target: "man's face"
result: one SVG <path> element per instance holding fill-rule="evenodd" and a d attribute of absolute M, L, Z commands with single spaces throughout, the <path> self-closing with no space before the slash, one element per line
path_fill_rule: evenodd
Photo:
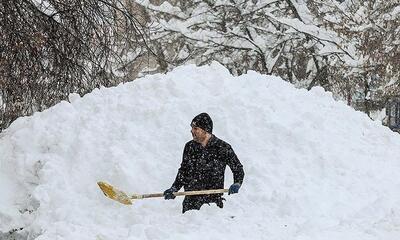
<path fill-rule="evenodd" d="M 191 125 L 192 129 L 191 128 L 191 133 L 194 141 L 198 142 L 199 143 L 203 142 L 206 138 L 206 133 L 208 133 L 204 130 L 198 127 Z"/>

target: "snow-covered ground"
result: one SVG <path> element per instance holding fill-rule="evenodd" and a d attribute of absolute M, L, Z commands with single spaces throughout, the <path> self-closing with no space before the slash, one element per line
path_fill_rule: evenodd
<path fill-rule="evenodd" d="M 221 65 L 215 63 L 210 66 L 196 67 L 192 65 L 177 68 L 170 73 L 154 75 L 112 88 L 96 90 L 82 98 L 71 94 L 70 103 L 63 102 L 41 113 L 19 119 L 0 135 L 0 233 L 23 227 L 18 233 L 40 240 L 69 239 L 115 240 L 120 239 L 231 239 L 364 240 L 400 240 L 400 136 L 340 102 L 334 102 L 330 94 L 317 87 L 310 91 L 296 89 L 278 78 L 252 72 L 235 78 Z M 169 201 L 158 199 L 141 200 L 130 206 L 125 206 L 104 197 L 96 184 L 99 180 L 106 181 L 128 192 L 146 193 L 161 192 L 172 184 L 179 166 L 184 144 L 191 139 L 189 124 L 194 116 L 201 112 L 208 112 L 214 120 L 214 133 L 232 145 L 245 168 L 246 176 L 239 194 L 227 196 L 224 209 L 206 205 L 199 211 L 191 211 L 181 215 L 181 198 Z M 232 182 L 232 176 L 228 168 L 225 183 L 227 188 Z"/>

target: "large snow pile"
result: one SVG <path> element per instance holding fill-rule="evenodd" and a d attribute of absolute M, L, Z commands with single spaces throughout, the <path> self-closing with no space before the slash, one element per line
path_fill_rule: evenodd
<path fill-rule="evenodd" d="M 278 78 L 251 72 L 236 78 L 220 65 L 215 63 L 210 66 L 196 67 L 191 65 L 177 68 L 170 73 L 154 75 L 112 88 L 96 90 L 82 98 L 71 94 L 71 103 L 63 102 L 41 113 L 19 119 L 0 135 L 0 232 L 23 228 L 19 233 L 41 240 L 68 239 L 114 240 L 119 239 L 278 239 L 319 240 L 334 239 L 353 240 L 357 239 L 400 240 L 400 136 L 340 102 L 333 101 L 331 95 L 318 87 L 310 91 L 298 90 Z M 239 194 L 227 196 L 224 209 L 206 205 L 199 211 L 190 211 L 181 215 L 181 198 L 169 201 L 158 199 L 141 200 L 130 206 L 125 206 L 104 197 L 96 184 L 99 180 L 106 181 L 128 192 L 146 193 L 161 192 L 172 184 L 179 166 L 184 144 L 191 139 L 189 123 L 199 112 L 208 112 L 214 120 L 214 134 L 232 145 L 245 168 L 246 176 Z M 226 188 L 232 183 L 232 176 L 228 168 L 225 183 Z"/>

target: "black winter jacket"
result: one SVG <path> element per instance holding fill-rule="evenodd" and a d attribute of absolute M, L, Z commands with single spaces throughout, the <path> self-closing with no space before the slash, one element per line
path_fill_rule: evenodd
<path fill-rule="evenodd" d="M 182 162 L 177 174 L 176 178 L 172 186 L 178 190 L 183 186 L 185 191 L 216 189 L 220 189 L 224 188 L 224 175 L 226 166 L 228 165 L 233 173 L 234 183 L 238 183 L 242 184 L 244 176 L 243 167 L 235 153 L 230 145 L 222 140 L 213 135 L 205 147 L 193 140 L 186 143 L 183 154 Z M 210 195 L 186 196 L 183 202 L 183 213 L 188 210 L 193 209 L 199 209 L 205 203 L 210 203 L 215 202 L 219 207 L 223 208 L 222 198 L 222 194 L 212 194 Z"/>

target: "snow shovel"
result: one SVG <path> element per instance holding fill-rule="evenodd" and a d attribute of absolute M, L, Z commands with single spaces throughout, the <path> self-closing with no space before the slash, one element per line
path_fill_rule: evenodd
<path fill-rule="evenodd" d="M 104 194 L 107 197 L 111 199 L 119 202 L 126 205 L 132 205 L 133 201 L 133 200 L 140 199 L 151 198 L 164 197 L 163 193 L 140 194 L 133 194 L 129 196 L 124 192 L 120 190 L 117 189 L 111 185 L 107 183 L 103 182 L 99 181 L 101 182 L 97 182 L 97 183 Z M 212 189 L 210 190 L 190 191 L 182 192 L 178 192 L 172 193 L 176 196 L 198 195 L 211 194 L 225 193 L 228 192 L 228 189 Z"/>

